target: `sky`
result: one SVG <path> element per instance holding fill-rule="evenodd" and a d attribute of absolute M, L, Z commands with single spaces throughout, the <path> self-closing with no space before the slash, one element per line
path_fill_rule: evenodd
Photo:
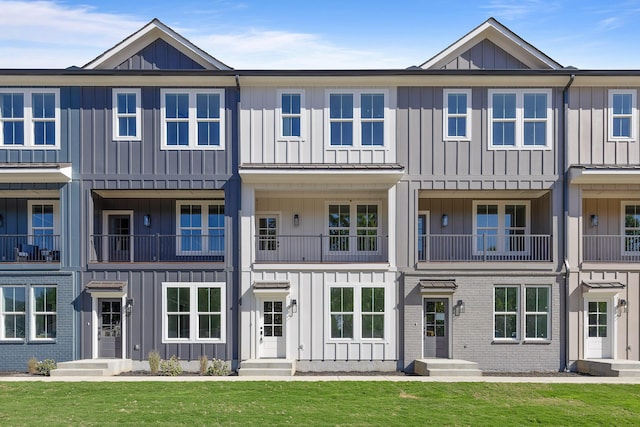
<path fill-rule="evenodd" d="M 153 0 L 47 0 L 40 1 L 0 0 L 0 68 L 61 68 L 84 65 L 157 17 L 161 21 L 222 62 L 236 69 L 377 69 L 404 68 L 425 62 L 492 16 L 531 44 L 564 66 L 574 66 L 581 69 L 640 69 L 640 0 L 617 1 L 587 0 L 568 1 L 520 0 L 459 1 L 419 0 L 237 0 Z"/>

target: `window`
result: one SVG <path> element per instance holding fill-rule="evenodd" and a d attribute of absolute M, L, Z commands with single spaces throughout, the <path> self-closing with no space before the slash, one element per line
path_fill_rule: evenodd
<path fill-rule="evenodd" d="M 30 244 L 37 246 L 39 250 L 54 250 L 58 249 L 58 221 L 59 201 L 34 201 L 28 201 L 29 217 L 28 219 Z"/>
<path fill-rule="evenodd" d="M 163 342 L 223 342 L 225 337 L 224 298 L 224 283 L 163 283 Z"/>
<path fill-rule="evenodd" d="M 550 335 L 549 332 L 549 314 L 550 292 L 550 287 L 525 287 L 525 339 L 548 339 Z"/>
<path fill-rule="evenodd" d="M 618 140 L 635 140 L 636 136 L 636 90 L 609 90 L 609 112 L 608 116 L 609 132 L 609 140 L 615 141 Z"/>
<path fill-rule="evenodd" d="M 328 204 L 328 224 L 329 246 L 328 250 L 331 252 L 347 252 L 351 251 L 364 252 L 377 252 L 379 249 L 379 217 L 380 205 L 371 203 L 348 203 L 343 204 Z M 352 241 L 352 236 L 356 236 L 355 246 Z M 355 216 L 355 221 L 351 220 Z"/>
<path fill-rule="evenodd" d="M 351 91 L 328 93 L 328 126 L 329 132 L 328 145 L 337 147 L 342 146 L 352 147 L 383 146 L 388 138 L 387 134 L 389 126 L 384 124 L 387 120 L 387 91 L 367 91 Z"/>
<path fill-rule="evenodd" d="M 330 289 L 330 304 L 331 332 L 331 338 L 353 338 L 354 324 L 354 289 L 345 287 L 335 287 Z"/>
<path fill-rule="evenodd" d="M 475 201 L 473 205 L 474 213 L 474 233 L 476 241 L 474 247 L 474 254 L 480 254 L 488 252 L 493 252 L 497 254 L 503 254 L 526 253 L 529 249 L 526 236 L 529 232 L 529 201 L 483 202 Z"/>
<path fill-rule="evenodd" d="M 494 339 L 501 339 L 517 340 L 519 338 L 518 333 L 518 308 L 519 304 L 518 287 L 508 286 L 510 287 L 494 287 Z"/>
<path fill-rule="evenodd" d="M 112 103 L 113 117 L 113 140 L 141 141 L 141 93 L 140 89 L 113 89 L 113 99 Z"/>
<path fill-rule="evenodd" d="M 225 229 L 224 222 L 225 218 L 224 203 L 219 201 L 215 202 L 193 201 L 179 201 L 177 204 L 177 248 L 178 254 L 207 254 L 220 255 L 224 253 L 225 243 Z"/>
<path fill-rule="evenodd" d="M 471 90 L 444 90 L 444 98 L 443 102 L 444 114 L 444 140 L 455 140 L 459 141 L 471 139 Z"/>
<path fill-rule="evenodd" d="M 553 134 L 551 103 L 551 91 L 544 89 L 538 90 L 531 89 L 524 91 L 489 90 L 489 149 L 541 149 L 552 148 Z"/>
<path fill-rule="evenodd" d="M 384 338 L 384 313 L 385 309 L 384 294 L 384 288 L 368 288 L 362 288 L 361 313 L 362 311 L 362 338 Z"/>
<path fill-rule="evenodd" d="M 304 93 L 300 91 L 281 91 L 279 94 L 279 107 L 280 119 L 279 123 L 280 127 L 279 137 L 283 139 L 300 140 L 303 136 L 303 117 L 302 113 L 304 104 Z"/>
<path fill-rule="evenodd" d="M 56 338 L 57 296 L 57 290 L 55 286 L 33 286 L 32 291 L 32 339 L 37 340 L 48 340 Z"/>
<path fill-rule="evenodd" d="M 59 89 L 28 89 L 24 90 L 0 88 L 0 147 L 13 149 L 33 148 L 46 149 L 60 149 L 60 120 Z"/>
<path fill-rule="evenodd" d="M 26 336 L 26 295 L 24 286 L 7 286 L 5 287 L 0 287 L 0 340 L 24 340 Z"/>
<path fill-rule="evenodd" d="M 622 202 L 622 210 L 624 214 L 623 222 L 623 233 L 624 237 L 623 244 L 623 252 L 629 254 L 635 254 L 640 253 L 640 203 L 634 202 Z"/>
<path fill-rule="evenodd" d="M 161 112 L 163 121 L 162 134 L 162 149 L 224 149 L 224 90 L 171 90 L 161 90 Z"/>
<path fill-rule="evenodd" d="M 386 307 L 386 290 L 384 285 L 358 284 L 354 286 L 334 286 L 329 288 L 329 328 L 331 332 L 330 339 L 337 339 L 362 340 L 384 339 L 386 332 L 386 319 L 385 315 Z"/>

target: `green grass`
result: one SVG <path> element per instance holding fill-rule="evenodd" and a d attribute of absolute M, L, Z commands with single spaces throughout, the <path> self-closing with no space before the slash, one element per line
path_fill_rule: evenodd
<path fill-rule="evenodd" d="M 0 383 L 0 425 L 52 426 L 57 425 L 130 425 L 145 424 L 168 425 L 236 425 L 240 426 L 301 425 L 382 425 L 386 426 L 463 425 L 480 425 L 503 426 L 540 424 L 545 425 L 640 425 L 640 385 L 543 384 L 381 382 L 222 382 L 195 382 L 42 383 L 38 382 Z"/>

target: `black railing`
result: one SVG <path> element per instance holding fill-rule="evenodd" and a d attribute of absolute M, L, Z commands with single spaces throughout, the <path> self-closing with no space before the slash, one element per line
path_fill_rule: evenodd
<path fill-rule="evenodd" d="M 0 262 L 17 262 L 26 263 L 33 262 L 46 263 L 50 262 L 55 263 L 60 263 L 60 235 L 0 235 Z"/>

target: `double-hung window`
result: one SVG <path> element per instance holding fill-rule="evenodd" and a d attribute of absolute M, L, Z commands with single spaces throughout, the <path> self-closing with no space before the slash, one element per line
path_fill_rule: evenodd
<path fill-rule="evenodd" d="M 280 129 L 279 134 L 279 138 L 286 140 L 298 140 L 303 139 L 304 131 L 303 113 L 304 103 L 304 92 L 300 91 L 287 91 L 278 92 L 279 100 L 279 115 L 280 113 L 279 125 Z"/>
<path fill-rule="evenodd" d="M 40 201 L 34 200 L 28 202 L 29 212 L 28 222 L 30 239 L 30 244 L 37 246 L 39 250 L 54 250 L 58 249 L 58 219 L 59 201 Z"/>
<path fill-rule="evenodd" d="M 387 122 L 388 114 L 388 96 L 387 91 L 373 90 L 361 90 L 359 91 L 342 91 L 328 92 L 328 145 L 332 147 L 367 147 L 384 146 L 390 128 Z"/>
<path fill-rule="evenodd" d="M 528 286 L 525 289 L 525 339 L 549 339 L 550 335 L 549 331 L 550 323 L 549 319 L 550 303 L 550 286 L 544 286 L 538 287 Z"/>
<path fill-rule="evenodd" d="M 471 139 L 471 90 L 447 89 L 444 93 L 443 105 L 444 109 L 444 140 L 459 141 L 466 141 Z"/>
<path fill-rule="evenodd" d="M 224 90 L 207 89 L 195 90 L 163 89 L 161 93 L 162 143 L 162 149 L 224 149 L 224 119 L 225 115 L 224 96 Z"/>
<path fill-rule="evenodd" d="M 32 286 L 32 293 L 31 313 L 32 323 L 32 334 L 31 339 L 38 340 L 50 340 L 56 338 L 57 318 L 57 288 L 54 286 Z"/>
<path fill-rule="evenodd" d="M 499 286 L 494 288 L 494 339 L 516 340 L 519 339 L 519 287 L 513 286 Z"/>
<path fill-rule="evenodd" d="M 140 89 L 113 89 L 113 99 L 112 103 L 113 115 L 113 140 L 118 141 L 141 141 L 141 93 Z"/>
<path fill-rule="evenodd" d="M 474 254 L 492 253 L 497 254 L 523 254 L 529 251 L 527 236 L 529 232 L 529 211 L 530 205 L 528 201 L 504 201 L 496 202 L 474 201 L 473 206 L 475 215 L 473 221 L 475 239 L 474 248 Z"/>
<path fill-rule="evenodd" d="M 356 203 L 353 202 L 349 203 L 330 203 L 327 208 L 328 212 L 328 226 L 329 244 L 328 250 L 331 252 L 375 252 L 379 251 L 380 225 L 380 205 L 375 203 Z"/>
<path fill-rule="evenodd" d="M 60 149 L 60 116 L 59 89 L 22 89 L 0 88 L 0 147 L 19 149 L 29 148 L 48 149 Z"/>
<path fill-rule="evenodd" d="M 26 290 L 25 286 L 4 286 L 0 288 L 0 340 L 24 340 L 26 337 Z"/>
<path fill-rule="evenodd" d="M 383 339 L 385 335 L 385 286 L 359 285 L 353 286 L 335 286 L 329 288 L 329 311 L 330 339 L 368 340 L 375 339 Z"/>
<path fill-rule="evenodd" d="M 330 289 L 330 310 L 331 332 L 331 338 L 354 338 L 354 288 L 348 287 L 334 287 Z"/>
<path fill-rule="evenodd" d="M 525 90 L 489 90 L 489 149 L 547 149 L 552 147 L 553 137 L 553 127 L 551 103 L 552 94 L 550 90 L 544 89 L 529 89 Z"/>
<path fill-rule="evenodd" d="M 361 310 L 362 332 L 362 338 L 384 338 L 385 289 L 381 287 L 363 287 L 361 291 Z"/>
<path fill-rule="evenodd" d="M 609 90 L 608 99 L 609 104 L 608 121 L 609 130 L 608 135 L 610 141 L 630 141 L 635 140 L 636 136 L 636 90 Z"/>
<path fill-rule="evenodd" d="M 163 342 L 223 342 L 225 338 L 225 323 L 224 312 L 225 300 L 224 283 L 162 283 L 163 314 Z"/>
<path fill-rule="evenodd" d="M 622 202 L 622 210 L 624 215 L 623 222 L 623 253 L 630 255 L 635 255 L 640 253 L 640 202 Z"/>
<path fill-rule="evenodd" d="M 177 204 L 177 254 L 182 255 L 199 254 L 220 255 L 224 254 L 225 242 L 225 228 L 224 224 L 225 218 L 224 203 L 219 201 L 214 202 L 206 201 L 179 201 Z"/>

